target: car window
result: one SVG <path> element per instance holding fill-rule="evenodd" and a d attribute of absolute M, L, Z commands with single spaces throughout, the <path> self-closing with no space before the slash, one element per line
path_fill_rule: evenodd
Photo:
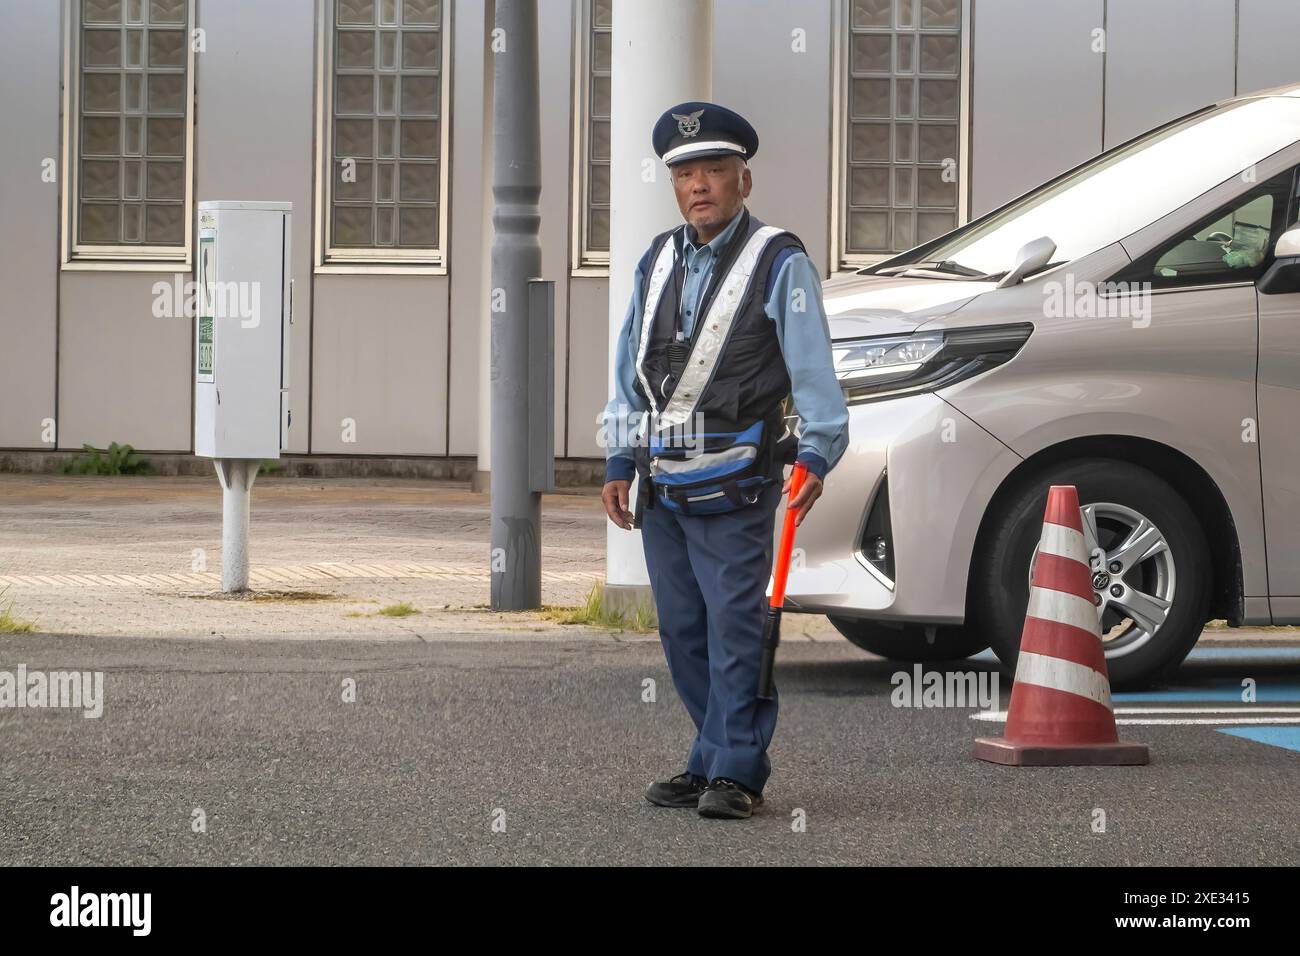
<path fill-rule="evenodd" d="M 1271 258 L 1272 248 L 1287 222 L 1294 175 L 1293 170 L 1272 179 L 1233 201 L 1132 264 L 1115 280 L 1133 283 L 1151 283 L 1152 288 L 1253 281 L 1261 275 Z"/>
<path fill-rule="evenodd" d="M 1054 262 L 1074 261 L 1131 235 L 1300 139 L 1300 97 L 1263 97 L 1232 102 L 1188 117 L 1108 152 L 1056 182 L 1044 186 L 982 220 L 970 224 L 936 242 L 880 264 L 893 267 L 912 261 L 944 262 L 973 274 L 1002 274 L 1012 267 L 1016 252 L 1026 243 L 1047 235 L 1057 244 Z"/>

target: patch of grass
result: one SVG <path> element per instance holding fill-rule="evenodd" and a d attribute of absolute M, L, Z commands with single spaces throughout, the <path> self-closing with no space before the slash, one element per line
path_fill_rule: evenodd
<path fill-rule="evenodd" d="M 136 453 L 131 445 L 112 442 L 107 449 L 97 449 L 89 444 L 83 444 L 84 454 L 64 463 L 63 470 L 64 474 L 94 475 L 146 475 L 152 472 L 151 464 Z"/>
<path fill-rule="evenodd" d="M 543 616 L 560 624 L 579 624 L 613 630 L 629 630 L 641 632 L 657 630 L 657 622 L 654 608 L 639 602 L 630 612 L 605 605 L 603 590 L 600 585 L 594 585 L 583 604 L 576 607 L 545 606 L 541 612 Z"/>
<path fill-rule="evenodd" d="M 400 602 L 379 609 L 373 612 L 359 611 L 346 612 L 344 616 L 350 618 L 368 618 L 382 615 L 390 617 L 404 617 L 423 613 L 408 602 Z M 365 603 L 378 603 L 372 600 Z"/>
<path fill-rule="evenodd" d="M 30 633 L 35 631 L 36 626 L 34 622 L 29 621 L 14 617 L 12 612 L 14 604 L 11 600 L 7 607 L 0 608 L 0 634 Z M 0 589 L 0 596 L 2 596 L 5 589 Z"/>

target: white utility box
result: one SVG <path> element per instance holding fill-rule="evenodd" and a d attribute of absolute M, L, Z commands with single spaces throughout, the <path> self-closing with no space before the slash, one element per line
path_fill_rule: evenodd
<path fill-rule="evenodd" d="M 218 459 L 277 459 L 287 446 L 292 417 L 289 396 L 289 346 L 292 321 L 291 240 L 291 202 L 205 201 L 198 208 L 195 382 L 195 455 Z"/>

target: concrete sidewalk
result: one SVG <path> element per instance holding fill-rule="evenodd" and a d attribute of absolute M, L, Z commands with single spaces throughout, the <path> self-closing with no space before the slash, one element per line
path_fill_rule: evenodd
<path fill-rule="evenodd" d="M 494 613 L 488 606 L 489 498 L 460 482 L 399 479 L 313 479 L 260 476 L 253 490 L 251 531 L 252 593 L 231 598 L 220 594 L 221 492 L 216 477 L 87 477 L 0 474 L 0 612 L 13 602 L 13 616 L 34 622 L 40 632 L 81 635 L 198 638 L 354 639 L 392 641 L 571 639 L 657 641 L 657 634 L 561 624 L 537 612 Z M 605 517 L 595 488 L 543 496 L 543 602 L 552 606 L 577 606 L 604 576 Z M 782 640 L 844 641 L 823 616 L 788 614 L 783 621 Z M 1202 641 L 1235 642 L 1294 638 L 1295 630 L 1208 630 Z M 394 618 L 379 611 L 405 602 L 419 612 Z"/>
<path fill-rule="evenodd" d="M 0 611 L 12 601 L 14 616 L 34 622 L 41 632 L 152 637 L 281 638 L 403 640 L 569 638 L 656 640 L 658 635 L 560 624 L 534 612 L 498 613 L 488 608 L 489 499 L 459 482 L 388 479 L 309 479 L 262 476 L 253 490 L 250 552 L 252 596 L 233 598 L 220 595 L 221 493 L 216 477 L 86 477 L 0 474 Z M 596 490 L 592 489 L 543 496 L 543 602 L 559 606 L 578 606 L 604 574 L 605 518 Z M 823 617 L 792 616 L 785 636 L 839 638 Z M 399 618 L 377 613 L 401 602 L 420 612 Z"/>

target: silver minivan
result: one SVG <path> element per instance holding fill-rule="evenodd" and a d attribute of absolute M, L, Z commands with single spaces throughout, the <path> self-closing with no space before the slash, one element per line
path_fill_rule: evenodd
<path fill-rule="evenodd" d="M 857 273 L 824 284 L 837 370 L 850 410 L 850 445 L 801 528 L 787 590 L 789 609 L 825 614 L 854 644 L 891 659 L 924 660 L 962 657 L 990 646 L 1006 668 L 1014 669 L 1048 485 L 1073 484 L 1080 490 L 1109 673 L 1117 687 L 1157 682 L 1181 663 L 1210 619 L 1237 625 L 1300 623 L 1300 241 L 1297 170 L 1300 166 L 1300 85 L 1225 101 L 1170 123 L 1098 157 L 956 231 Z"/>

